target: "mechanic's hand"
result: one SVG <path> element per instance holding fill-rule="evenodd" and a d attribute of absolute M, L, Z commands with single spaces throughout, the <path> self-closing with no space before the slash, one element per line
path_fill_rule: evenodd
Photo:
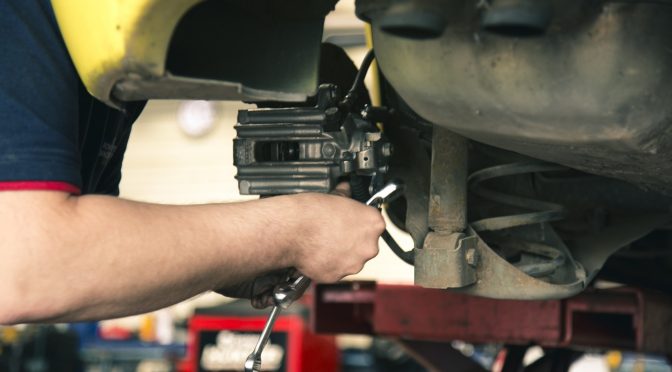
<path fill-rule="evenodd" d="M 383 218 L 377 209 L 342 196 L 349 196 L 350 192 L 348 183 L 340 183 L 330 195 L 309 193 L 292 196 L 298 201 L 297 219 L 300 225 L 293 236 L 293 264 L 301 272 L 316 282 L 335 282 L 346 276 L 360 272 L 366 262 L 378 254 L 378 239 L 386 227 Z"/>
<path fill-rule="evenodd" d="M 286 283 L 294 280 L 301 275 L 294 269 L 279 269 L 256 278 L 233 286 L 217 289 L 215 292 L 225 296 L 235 298 L 250 299 L 253 307 L 260 309 L 275 305 L 273 298 L 273 291 L 276 285 Z"/>
<path fill-rule="evenodd" d="M 294 264 L 297 269 L 285 269 L 277 270 L 243 283 L 219 289 L 215 292 L 228 297 L 250 299 L 254 308 L 263 308 L 275 305 L 273 299 L 273 291 L 276 285 L 293 281 L 303 273 L 316 282 L 335 282 L 348 275 L 360 272 L 365 262 L 378 254 L 378 239 L 385 228 L 384 220 L 378 210 L 350 199 L 350 188 L 348 183 L 340 183 L 329 195 L 321 194 L 301 194 L 290 196 L 297 201 L 295 211 L 291 211 L 297 218 L 297 229 L 292 234 L 294 238 L 291 250 L 294 254 Z"/>

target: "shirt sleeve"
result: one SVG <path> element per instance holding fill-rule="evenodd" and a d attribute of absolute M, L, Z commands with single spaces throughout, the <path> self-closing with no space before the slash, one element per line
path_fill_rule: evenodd
<path fill-rule="evenodd" d="M 0 190 L 24 190 L 28 189 L 55 190 L 78 193 L 81 188 L 80 159 L 78 144 L 78 93 L 79 79 L 61 38 L 49 0 L 28 1 L 0 1 L 0 24 L 2 28 L 0 35 L 0 74 Z"/>

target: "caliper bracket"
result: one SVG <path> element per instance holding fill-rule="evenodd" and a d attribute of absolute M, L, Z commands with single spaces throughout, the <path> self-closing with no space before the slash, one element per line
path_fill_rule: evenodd
<path fill-rule="evenodd" d="M 345 112 L 339 106 L 340 98 L 334 85 L 321 85 L 318 91 L 317 106 L 311 107 L 242 110 L 238 112 L 237 136 L 234 140 L 234 164 L 237 168 L 237 178 L 241 194 L 266 195 L 290 194 L 304 192 L 329 192 L 342 177 L 351 175 L 372 176 L 386 173 L 392 146 L 372 122 L 365 120 L 357 113 Z"/>

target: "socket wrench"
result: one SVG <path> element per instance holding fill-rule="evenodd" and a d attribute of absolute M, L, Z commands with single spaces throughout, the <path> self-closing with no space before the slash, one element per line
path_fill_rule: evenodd
<path fill-rule="evenodd" d="M 264 327 L 257 343 L 253 351 L 247 358 L 244 365 L 246 372 L 261 372 L 261 356 L 270 336 L 275 322 L 282 309 L 286 309 L 296 300 L 301 297 L 312 281 L 307 277 L 303 275 L 289 283 L 284 283 L 275 287 L 273 295 L 275 304 Z M 402 182 L 396 181 L 391 181 L 373 195 L 365 204 L 380 209 L 384 203 L 395 199 L 402 194 L 405 188 Z"/>

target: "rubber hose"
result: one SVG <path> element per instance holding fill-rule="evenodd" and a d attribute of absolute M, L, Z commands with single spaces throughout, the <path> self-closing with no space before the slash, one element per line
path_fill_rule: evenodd
<path fill-rule="evenodd" d="M 382 235 L 382 237 L 385 242 L 390 248 L 396 256 L 398 256 L 401 260 L 410 265 L 414 265 L 414 250 L 408 251 L 404 251 L 397 243 L 387 230 L 385 230 Z"/>
<path fill-rule="evenodd" d="M 350 181 L 351 195 L 352 199 L 356 200 L 360 202 L 365 203 L 369 199 L 370 195 L 368 189 L 368 185 L 370 181 L 369 177 L 354 175 L 350 176 Z"/>

